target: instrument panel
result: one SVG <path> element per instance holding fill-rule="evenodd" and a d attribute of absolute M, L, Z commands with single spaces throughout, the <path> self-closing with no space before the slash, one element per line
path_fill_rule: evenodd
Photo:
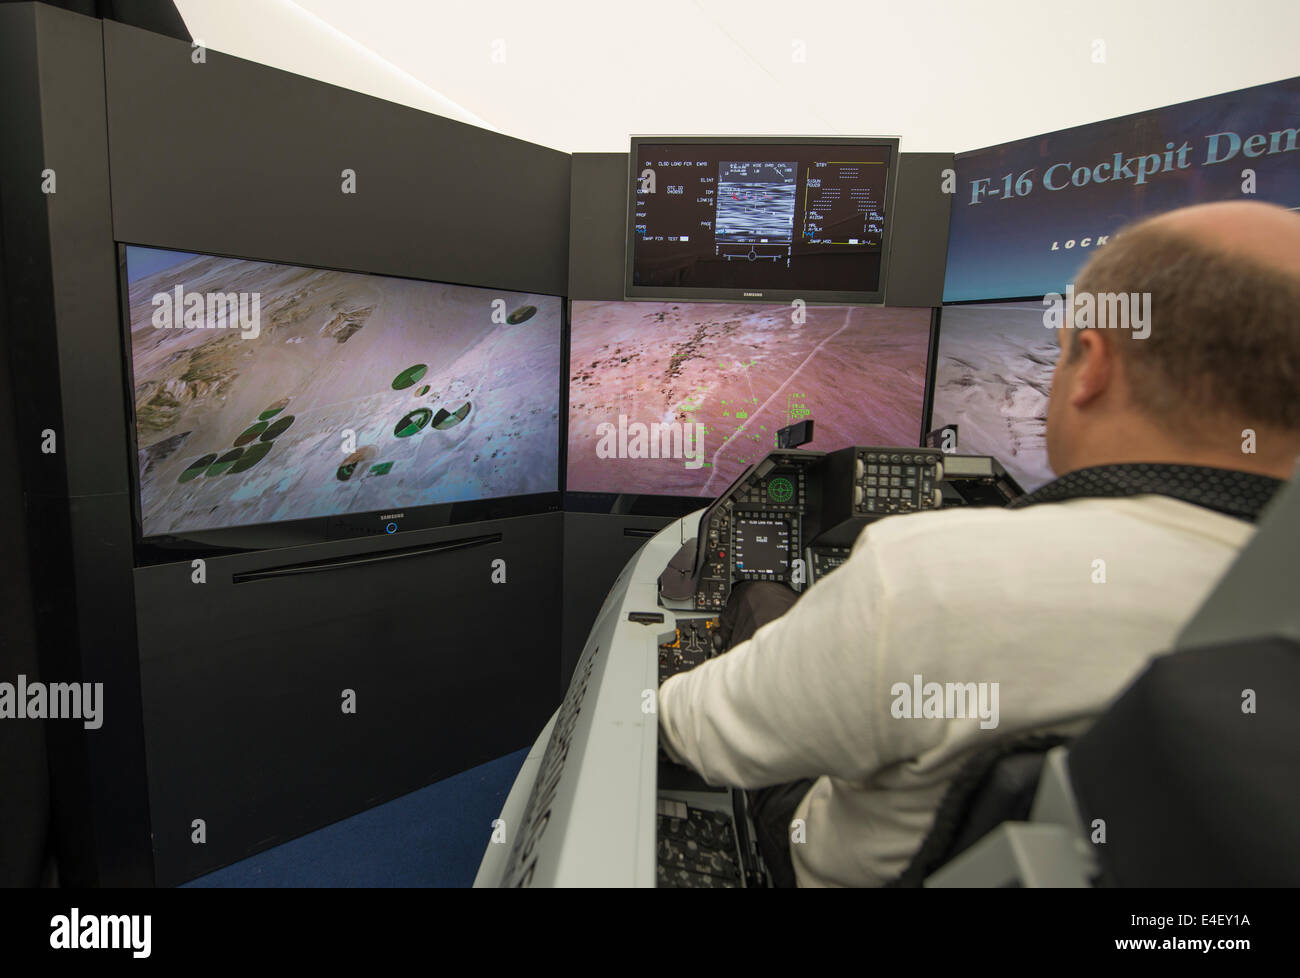
<path fill-rule="evenodd" d="M 719 618 L 679 618 L 671 641 L 661 641 L 658 646 L 659 678 L 660 684 L 671 676 L 691 669 L 723 651 Z"/>
<path fill-rule="evenodd" d="M 803 519 L 809 495 L 809 468 L 823 454 L 796 450 L 777 450 L 745 472 L 703 515 L 698 540 L 697 581 L 692 604 L 698 610 L 720 611 L 725 605 L 733 583 L 746 580 L 782 581 L 797 590 L 803 586 L 802 559 Z"/>
<path fill-rule="evenodd" d="M 721 612 L 735 584 L 744 581 L 781 582 L 798 592 L 813 580 L 812 570 L 819 578 L 841 564 L 858 533 L 868 522 L 886 516 L 939 508 L 943 499 L 938 487 L 943 477 L 942 453 L 935 449 L 853 447 L 830 453 L 778 448 L 749 469 L 704 512 L 696 540 L 691 604 L 695 610 Z M 804 546 L 812 547 L 814 568 L 808 566 Z"/>
<path fill-rule="evenodd" d="M 943 476 L 943 465 L 939 452 L 932 450 L 854 450 L 854 504 L 859 513 L 885 515 L 940 507 L 943 501 L 939 486 Z"/>
<path fill-rule="evenodd" d="M 809 548 L 811 577 L 810 583 L 814 583 L 844 564 L 851 554 L 851 547 L 816 546 Z"/>

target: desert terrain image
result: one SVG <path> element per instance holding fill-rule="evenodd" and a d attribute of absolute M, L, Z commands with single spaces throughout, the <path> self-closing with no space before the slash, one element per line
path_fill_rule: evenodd
<path fill-rule="evenodd" d="M 945 307 L 942 313 L 931 428 L 958 425 L 958 454 L 984 454 L 994 456 L 1028 492 L 1055 478 L 1048 464 L 1045 439 L 1047 405 L 1054 367 L 1059 351 L 1056 333 L 1044 325 L 1042 302 Z"/>
<path fill-rule="evenodd" d="M 717 496 L 752 463 L 773 449 L 777 429 L 809 417 L 815 421 L 815 438 L 808 448 L 829 451 L 855 444 L 915 446 L 919 443 L 931 310 L 875 307 L 807 306 L 805 324 L 793 325 L 790 305 L 575 301 L 572 305 L 567 486 L 572 491 Z M 618 425 L 621 414 L 630 422 L 704 424 L 704 465 L 693 470 L 680 459 L 598 458 L 601 423 Z"/>
<path fill-rule="evenodd" d="M 130 326 L 143 528 L 145 536 L 556 490 L 562 302 L 553 297 L 198 255 L 129 282 Z M 186 292 L 260 293 L 260 336 L 246 339 L 234 329 L 163 329 L 154 327 L 152 297 L 180 283 Z M 493 322 L 493 299 L 503 299 L 507 322 Z"/>

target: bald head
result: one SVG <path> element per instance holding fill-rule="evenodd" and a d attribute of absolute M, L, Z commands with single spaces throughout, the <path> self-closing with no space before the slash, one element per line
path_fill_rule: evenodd
<path fill-rule="evenodd" d="M 1269 204 L 1233 201 L 1200 205 L 1158 215 L 1121 229 L 1081 270 L 1074 284 L 1075 295 L 1096 299 L 1097 314 L 1060 331 L 1062 350 L 1049 403 L 1047 436 L 1050 462 L 1058 474 L 1093 465 L 1122 461 L 1155 461 L 1209 464 L 1288 477 L 1300 447 L 1300 214 Z M 1143 309 L 1140 331 L 1132 310 Z M 1101 299 L 1125 296 L 1127 305 Z"/>
<path fill-rule="evenodd" d="M 1225 201 L 1192 206 L 1165 213 L 1133 225 L 1124 234 L 1139 234 L 1149 231 L 1181 236 L 1190 243 L 1254 262 L 1282 273 L 1300 277 L 1300 212 L 1261 202 Z"/>

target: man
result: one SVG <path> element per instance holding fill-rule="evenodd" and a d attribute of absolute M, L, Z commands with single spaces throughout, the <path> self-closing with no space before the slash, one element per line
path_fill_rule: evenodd
<path fill-rule="evenodd" d="M 1086 265 L 1075 284 L 1077 295 L 1150 294 L 1150 330 L 1121 319 L 1117 304 L 1063 327 L 1047 420 L 1048 461 L 1060 478 L 1007 509 L 956 510 L 883 519 L 865 529 L 844 566 L 809 590 L 791 610 L 727 653 L 665 682 L 659 692 L 660 742 L 671 757 L 698 770 L 709 782 L 753 789 L 815 778 L 787 792 L 791 802 L 768 828 L 764 853 L 776 876 L 801 885 L 882 885 L 898 877 L 922 843 L 949 780 L 974 751 L 1029 732 L 1079 733 L 1172 640 L 1253 532 L 1253 518 L 1293 471 L 1300 439 L 1300 216 L 1262 203 L 1218 203 L 1173 212 L 1127 227 Z M 985 709 L 926 716 L 909 691 L 929 682 L 983 691 Z"/>

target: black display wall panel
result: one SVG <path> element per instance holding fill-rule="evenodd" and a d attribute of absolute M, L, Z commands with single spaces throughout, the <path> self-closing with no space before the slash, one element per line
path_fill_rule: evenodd
<path fill-rule="evenodd" d="M 942 192 L 942 169 L 952 166 L 953 154 L 900 154 L 895 182 L 893 237 L 885 287 L 885 306 L 936 306 L 941 304 L 951 198 Z M 572 156 L 573 175 L 570 242 L 569 299 L 616 300 L 623 299 L 627 204 L 628 158 L 626 153 L 579 154 Z"/>
<path fill-rule="evenodd" d="M 47 722 L 53 830 L 62 882 L 68 885 L 138 885 L 152 882 L 131 571 L 132 549 L 115 252 L 112 238 L 101 21 L 42 5 L 0 4 L 0 180 L 4 246 L 5 343 L 13 386 L 13 429 L 24 500 L 22 509 L 5 511 L 3 520 L 25 520 L 41 681 L 103 683 L 103 726 L 91 731 L 75 720 Z M 6 561 L 23 561 L 19 532 L 6 531 Z M 21 621 L 22 611 L 5 608 L 5 615 Z"/>
<path fill-rule="evenodd" d="M 626 244 L 628 157 L 626 153 L 581 153 L 572 155 L 571 170 L 572 176 L 570 218 L 568 294 L 571 299 L 620 300 L 624 298 L 624 259 Z"/>
<path fill-rule="evenodd" d="M 562 514 L 556 513 L 404 534 L 380 550 L 361 540 L 207 560 L 205 584 L 193 583 L 190 563 L 142 567 L 135 572 L 157 879 L 160 886 L 183 881 L 533 742 L 557 703 L 555 640 L 560 631 L 560 581 L 555 569 L 562 542 Z M 375 555 L 487 537 L 487 541 L 383 561 L 238 582 L 232 578 L 268 568 Z M 356 714 L 343 713 L 343 690 L 356 692 Z M 192 842 L 194 819 L 205 820 L 206 843 Z M 504 559 L 505 583 L 492 583 L 493 560 Z"/>
<path fill-rule="evenodd" d="M 647 540 L 673 520 L 662 517 L 632 516 L 569 512 L 564 514 L 564 603 L 561 682 L 565 689 L 603 602 L 618 575 Z"/>
<path fill-rule="evenodd" d="M 209 50 L 204 64 L 194 64 L 189 44 L 106 21 L 104 43 L 111 155 L 114 233 L 120 241 L 563 296 L 567 281 L 570 158 L 567 154 Z M 342 193 L 343 169 L 356 171 L 356 194 Z"/>
<path fill-rule="evenodd" d="M 944 171 L 954 167 L 954 153 L 910 153 L 901 155 L 896 182 L 894 207 L 895 215 L 885 304 L 891 306 L 941 306 L 946 262 L 952 195 L 943 191 Z"/>
<path fill-rule="evenodd" d="M 26 531 L 22 517 L 24 510 L 8 344 L 0 338 L 0 523 L 8 546 L 6 558 L 0 560 L 0 681 L 13 683 L 20 674 L 37 681 L 42 674 L 37 657 L 37 637 L 33 609 Z M 0 888 L 35 886 L 40 881 L 50 813 L 44 723 L 7 721 L 0 735 L 0 766 L 5 790 L 0 790 Z M 8 336 L 13 327 L 8 319 L 3 281 L 0 277 L 0 337 Z M 0 250 L 0 268 L 6 259 Z"/>
<path fill-rule="evenodd" d="M 38 4 L 0 4 L 0 172 L 6 345 L 14 388 L 12 429 L 22 487 L 27 527 L 31 589 L 42 679 L 105 683 L 104 726 L 89 732 L 76 723 L 47 724 L 54 822 L 63 882 L 80 885 L 150 884 L 155 881 L 143 717 L 150 716 L 149 742 L 166 760 L 170 737 L 186 743 L 185 701 L 143 704 L 136 627 L 155 637 L 178 610 L 133 588 L 155 578 L 134 571 L 126 381 L 119 316 L 116 240 L 560 295 L 566 286 L 569 164 L 567 155 L 208 51 L 205 65 L 192 62 L 190 45 Z M 492 626 L 458 636 L 469 667 L 461 688 L 450 670 L 439 675 L 467 715 L 487 716 L 508 696 L 513 714 L 503 722 L 443 729 L 419 785 L 530 742 L 558 700 L 561 515 L 553 513 L 554 536 L 536 558 L 548 562 L 545 588 L 520 590 L 506 612 L 486 576 L 450 593 L 468 613 L 493 608 Z M 413 749 L 401 721 L 369 736 L 370 769 L 357 783 L 387 798 L 418 785 L 395 757 Z M 543 661 L 525 693 L 503 672 L 490 690 L 484 670 L 501 667 L 498 633 L 512 635 L 529 622 L 529 648 Z M 285 806 L 246 809 L 257 844 L 292 833 Z M 365 791 L 346 783 L 334 794 L 316 780 L 327 819 L 355 810 Z M 380 637 L 387 621 L 405 621 L 399 601 L 377 586 L 365 591 Z M 254 728 L 273 744 L 294 744 L 300 718 L 290 710 Z M 208 673 L 207 700 L 238 701 L 248 676 Z M 327 607 L 334 586 L 318 573 L 302 606 Z M 176 762 L 157 801 L 195 788 Z M 375 698 L 398 695 L 410 679 L 399 670 L 366 680 L 391 684 Z M 158 878 L 172 881 L 191 871 L 170 855 Z M 344 166 L 357 170 L 358 194 L 338 193 Z M 256 783 L 261 757 L 245 755 L 242 776 Z M 282 767 L 313 763 L 280 746 Z M 57 192 L 41 192 L 46 168 L 57 172 Z M 39 451 L 47 428 L 57 440 L 57 452 Z M 410 545 L 406 534 L 365 547 Z M 430 608 L 448 617 L 460 611 L 451 601 Z M 291 641 L 272 615 L 263 625 Z M 158 717 L 181 716 L 173 728 Z"/>

